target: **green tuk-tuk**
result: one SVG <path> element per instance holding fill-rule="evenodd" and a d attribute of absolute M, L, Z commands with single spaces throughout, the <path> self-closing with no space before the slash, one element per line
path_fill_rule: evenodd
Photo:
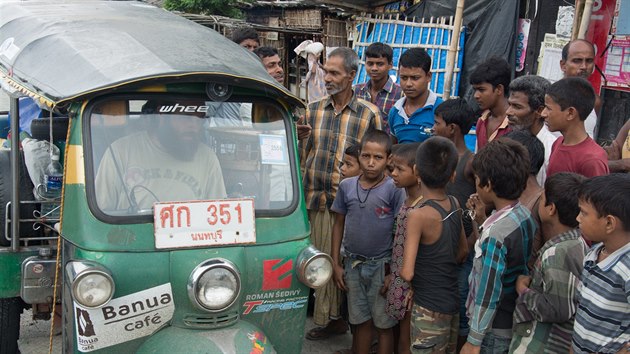
<path fill-rule="evenodd" d="M 330 258 L 310 245 L 308 221 L 300 181 L 294 110 L 304 105 L 267 74 L 257 57 L 216 32 L 171 13 L 140 2 L 111 1 L 0 1 L 0 83 L 11 98 L 10 114 L 11 132 L 19 131 L 19 98 L 28 96 L 45 112 L 31 124 L 45 127 L 43 141 L 52 151 L 36 162 L 20 145 L 17 133 L 11 136 L 10 149 L 0 150 L 0 327 L 0 353 L 16 353 L 21 311 L 31 307 L 35 318 L 48 318 L 56 307 L 62 314 L 63 352 L 152 353 L 260 353 L 265 352 L 300 353 L 310 289 L 326 284 L 332 273 Z M 55 161 L 52 145 L 61 147 L 62 176 L 49 171 Z M 57 198 L 53 193 L 60 180 L 62 188 Z M 38 163 L 46 169 L 24 168 Z"/>

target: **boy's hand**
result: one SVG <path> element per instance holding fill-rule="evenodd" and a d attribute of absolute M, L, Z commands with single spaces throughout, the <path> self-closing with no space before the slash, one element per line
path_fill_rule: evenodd
<path fill-rule="evenodd" d="M 626 353 L 630 352 L 630 342 L 628 342 L 616 353 L 619 354 L 628 354 Z"/>
<path fill-rule="evenodd" d="M 479 354 L 480 352 L 480 346 L 476 346 L 468 342 L 466 342 L 462 348 L 460 352 L 460 354 Z"/>
<path fill-rule="evenodd" d="M 340 289 L 347 292 L 347 288 L 345 284 L 344 277 L 344 270 L 342 266 L 338 264 L 335 264 L 333 270 L 333 279 L 335 283 L 336 286 Z"/>
<path fill-rule="evenodd" d="M 516 281 L 516 290 L 519 295 L 521 295 L 528 289 L 530 284 L 531 284 L 532 277 L 530 276 L 523 275 L 519 275 Z"/>
<path fill-rule="evenodd" d="M 381 288 L 379 292 L 380 295 L 384 297 L 386 296 L 388 290 L 390 285 L 393 280 L 393 274 L 389 274 L 384 277 L 384 280 L 383 285 Z"/>
<path fill-rule="evenodd" d="M 486 217 L 486 209 L 485 205 L 481 200 L 478 195 L 475 193 L 470 195 L 470 196 L 466 203 L 466 208 L 474 212 L 474 219 L 480 226 L 485 221 Z"/>

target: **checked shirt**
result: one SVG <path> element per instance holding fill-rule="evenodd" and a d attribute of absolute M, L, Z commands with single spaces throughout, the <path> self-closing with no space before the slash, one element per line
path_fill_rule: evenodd
<path fill-rule="evenodd" d="M 371 129 L 382 129 L 383 125 L 378 108 L 369 102 L 358 98 L 354 94 L 348 104 L 339 112 L 335 112 L 332 96 L 327 96 L 321 100 L 310 104 L 305 118 L 312 129 L 309 138 L 301 141 L 301 163 L 303 171 L 303 185 L 307 210 L 321 210 L 330 209 L 335 198 L 341 177 L 340 172 L 340 167 L 346 147 L 355 144 L 359 144 L 365 133 Z"/>
<path fill-rule="evenodd" d="M 521 353 L 568 353 L 571 345 L 574 318 L 578 303 L 577 289 L 580 282 L 584 256 L 588 251 L 588 247 L 580 234 L 579 229 L 572 229 L 553 238 L 544 244 L 535 263 L 532 273 L 532 279 L 529 289 L 518 297 L 514 314 L 514 325 L 515 332 L 511 345 L 510 351 Z"/>
<path fill-rule="evenodd" d="M 383 130 L 388 133 L 390 130 L 388 122 L 388 118 L 389 112 L 397 100 L 401 98 L 402 94 L 402 88 L 390 78 L 388 80 L 375 99 L 374 103 L 379 109 L 383 123 Z M 358 97 L 372 103 L 372 98 L 370 92 L 372 81 L 370 80 L 365 83 L 355 85 L 354 89 L 355 93 Z"/>

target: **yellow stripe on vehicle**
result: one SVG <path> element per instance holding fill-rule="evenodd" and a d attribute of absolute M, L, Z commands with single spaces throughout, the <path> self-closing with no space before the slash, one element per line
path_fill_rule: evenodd
<path fill-rule="evenodd" d="M 79 145 L 68 145 L 66 154 L 65 179 L 65 184 L 85 184 L 85 177 L 83 147 Z"/>

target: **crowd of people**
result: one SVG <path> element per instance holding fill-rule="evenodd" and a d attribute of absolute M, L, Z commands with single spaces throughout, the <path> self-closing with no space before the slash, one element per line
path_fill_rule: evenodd
<path fill-rule="evenodd" d="M 604 149 L 595 142 L 598 98 L 587 78 L 593 71 L 594 48 L 590 43 L 578 39 L 564 47 L 560 68 L 566 77 L 552 84 L 542 77 L 528 75 L 511 80 L 511 68 L 505 60 L 493 56 L 477 66 L 469 78 L 482 113 L 478 120 L 467 101 L 457 98 L 443 101 L 427 87 L 431 79 L 431 58 L 422 48 L 412 48 L 401 54 L 398 73 L 400 85 L 389 77 L 393 51 L 387 44 L 375 43 L 365 50 L 368 82 L 352 87 L 360 60 L 349 47 L 332 50 L 323 66 L 328 96 L 309 104 L 305 118 L 297 125 L 305 200 L 311 227 L 312 244 L 332 256 L 334 276 L 326 286 L 316 290 L 313 320 L 317 326 L 305 336 L 312 341 L 347 332 L 349 322 L 353 335 L 352 348 L 340 352 L 363 353 L 622 353 L 629 351 L 630 333 L 630 185 L 629 122 L 624 125 L 612 145 Z M 468 149 L 464 137 L 476 126 L 477 144 L 474 152 Z"/>

